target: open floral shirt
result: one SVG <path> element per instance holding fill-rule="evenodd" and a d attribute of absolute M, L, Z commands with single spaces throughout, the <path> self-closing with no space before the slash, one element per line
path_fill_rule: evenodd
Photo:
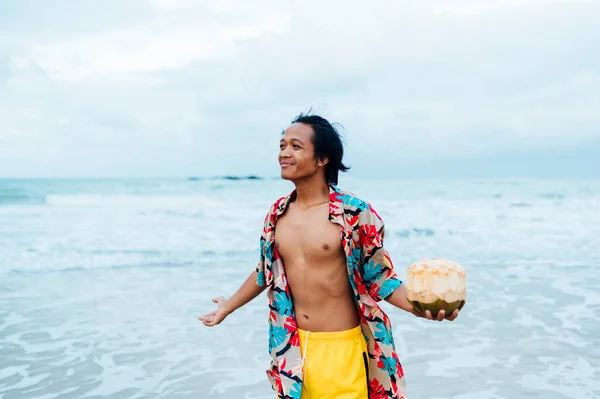
<path fill-rule="evenodd" d="M 404 373 L 395 349 L 390 320 L 377 304 L 400 286 L 401 282 L 395 273 L 387 250 L 383 247 L 384 223 L 374 209 L 368 203 L 331 185 L 330 192 L 329 221 L 340 225 L 340 236 L 347 259 L 347 269 L 361 323 L 362 331 L 367 343 L 369 357 L 368 374 L 370 399 L 405 399 Z M 285 273 L 283 262 L 275 246 L 275 228 L 278 217 L 283 214 L 296 191 L 278 200 L 272 205 L 266 217 L 263 231 L 260 240 L 260 258 L 256 270 L 258 274 L 257 285 L 268 285 L 269 319 L 269 349 L 272 359 L 267 374 L 273 388 L 281 399 L 301 398 L 302 387 L 302 361 L 297 324 L 290 290 Z"/>

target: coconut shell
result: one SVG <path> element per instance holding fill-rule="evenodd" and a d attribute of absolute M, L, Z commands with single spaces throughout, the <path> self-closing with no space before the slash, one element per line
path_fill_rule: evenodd
<path fill-rule="evenodd" d="M 448 316 L 457 309 L 462 309 L 466 302 L 466 272 L 461 266 L 450 260 L 439 258 L 431 258 L 429 259 L 423 259 L 411 265 L 407 270 L 406 287 L 406 295 L 408 300 L 414 307 L 416 311 L 421 312 L 430 311 L 434 317 L 443 309 Z"/>
<path fill-rule="evenodd" d="M 432 303 L 424 303 L 417 301 L 409 301 L 414 307 L 415 311 L 423 313 L 427 310 L 431 312 L 433 317 L 435 318 L 440 310 L 445 310 L 445 313 L 447 316 L 454 312 L 456 309 L 461 310 L 465 304 L 467 300 L 455 301 L 457 302 L 448 303 L 442 300 L 438 300 Z"/>

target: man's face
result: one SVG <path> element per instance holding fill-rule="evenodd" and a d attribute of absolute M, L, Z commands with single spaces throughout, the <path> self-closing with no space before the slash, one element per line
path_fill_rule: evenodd
<path fill-rule="evenodd" d="M 293 123 L 285 132 L 280 142 L 279 161 L 281 168 L 281 177 L 286 180 L 296 181 L 306 177 L 311 177 L 321 169 L 324 165 L 323 161 L 316 162 L 312 137 L 314 133 L 310 126 L 302 123 Z"/>

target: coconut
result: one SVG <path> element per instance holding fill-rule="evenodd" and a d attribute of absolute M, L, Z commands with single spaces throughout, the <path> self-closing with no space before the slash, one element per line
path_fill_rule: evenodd
<path fill-rule="evenodd" d="M 466 301 L 466 273 L 464 269 L 453 261 L 440 258 L 432 258 L 428 259 L 423 259 L 414 263 L 408 267 L 406 282 L 406 296 L 417 312 L 424 312 L 429 309 L 434 318 L 440 310 L 445 310 L 446 315 L 449 315 L 457 309 L 461 310 Z"/>

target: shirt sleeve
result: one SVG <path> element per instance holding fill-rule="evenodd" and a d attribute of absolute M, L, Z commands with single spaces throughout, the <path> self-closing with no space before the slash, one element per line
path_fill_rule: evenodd
<path fill-rule="evenodd" d="M 273 209 L 273 207 L 271 207 L 265 217 L 262 232 L 260 236 L 259 243 L 259 260 L 256 266 L 255 270 L 257 274 L 257 278 L 256 282 L 258 286 L 266 286 L 266 273 L 268 272 L 266 264 L 267 233 L 268 231 L 270 220 Z"/>
<path fill-rule="evenodd" d="M 361 248 L 361 266 L 363 281 L 371 297 L 378 302 L 386 298 L 401 286 L 402 282 L 394 271 L 394 267 L 390 256 L 384 245 L 385 226 L 383 220 L 371 206 L 367 205 L 361 212 L 359 219 L 359 232 Z"/>

